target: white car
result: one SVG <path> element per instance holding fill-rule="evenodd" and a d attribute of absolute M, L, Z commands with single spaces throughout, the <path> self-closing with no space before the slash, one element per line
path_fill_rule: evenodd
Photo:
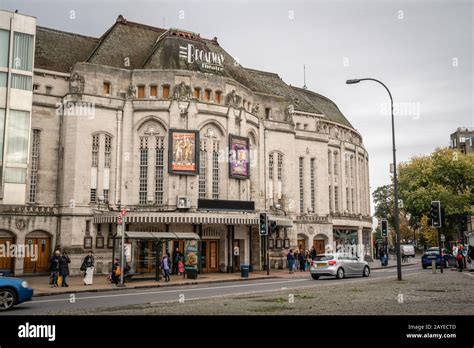
<path fill-rule="evenodd" d="M 346 253 L 319 254 L 311 263 L 310 271 L 312 279 L 317 280 L 321 276 L 334 276 L 339 279 L 341 279 L 347 276 L 357 275 L 367 277 L 370 275 L 370 268 L 367 262 L 359 258 L 355 255 Z"/>
<path fill-rule="evenodd" d="M 403 244 L 405 245 L 400 245 L 401 254 L 402 256 L 411 257 L 415 257 L 415 249 L 413 245 L 409 244 Z"/>

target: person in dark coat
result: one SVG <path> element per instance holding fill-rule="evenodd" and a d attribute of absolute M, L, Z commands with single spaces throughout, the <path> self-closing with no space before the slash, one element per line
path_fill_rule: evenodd
<path fill-rule="evenodd" d="M 294 255 L 292 249 L 290 249 L 287 255 L 287 259 L 289 271 L 290 274 L 294 273 L 293 272 L 293 267 Z"/>
<path fill-rule="evenodd" d="M 60 261 L 60 251 L 56 250 L 54 254 L 50 259 L 50 265 L 51 283 L 51 287 L 58 287 L 58 278 L 60 267 L 59 269 Z"/>
<path fill-rule="evenodd" d="M 316 250 L 314 246 L 313 245 L 310 251 L 310 257 L 313 261 L 314 259 L 315 261 L 317 254 Z"/>
<path fill-rule="evenodd" d="M 62 256 L 60 257 L 59 264 L 59 274 L 62 278 L 62 282 L 61 287 L 70 287 L 67 283 L 67 278 L 69 274 L 69 264 L 71 261 L 69 257 L 66 252 L 63 252 Z"/>
<path fill-rule="evenodd" d="M 179 248 L 176 248 L 173 254 L 173 261 L 172 266 L 173 266 L 172 270 L 172 274 L 178 274 L 178 265 L 181 255 Z"/>
<path fill-rule="evenodd" d="M 305 268 L 306 259 L 304 250 L 301 250 L 299 254 L 299 269 L 301 273 L 303 270 L 304 272 Z"/>

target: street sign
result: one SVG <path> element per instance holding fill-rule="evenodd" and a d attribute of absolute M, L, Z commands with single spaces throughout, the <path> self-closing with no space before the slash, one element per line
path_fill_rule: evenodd
<path fill-rule="evenodd" d="M 441 238 L 440 236 L 442 242 L 445 242 L 446 240 L 446 238 L 444 234 L 441 234 Z"/>

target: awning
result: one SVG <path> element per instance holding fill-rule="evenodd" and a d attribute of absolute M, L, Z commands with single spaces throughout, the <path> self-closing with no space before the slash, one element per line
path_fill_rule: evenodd
<path fill-rule="evenodd" d="M 125 234 L 126 238 L 133 239 L 145 239 L 147 240 L 151 239 L 164 240 L 198 240 L 200 239 L 198 234 L 189 232 L 156 232 L 134 231 L 126 231 Z M 119 235 L 116 235 L 116 239 L 120 237 Z"/>

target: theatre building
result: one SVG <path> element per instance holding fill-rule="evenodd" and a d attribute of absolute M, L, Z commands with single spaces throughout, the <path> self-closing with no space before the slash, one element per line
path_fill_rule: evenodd
<path fill-rule="evenodd" d="M 243 264 L 250 264 L 253 270 L 263 270 L 267 248 L 272 269 L 286 268 L 286 254 L 290 248 L 309 249 L 314 245 L 319 253 L 336 244 L 345 243 L 366 245 L 365 256 L 370 258 L 371 228 L 369 197 L 368 155 L 359 133 L 331 100 L 313 91 L 288 85 L 275 73 L 242 67 L 220 45 L 217 38 L 205 39 L 198 34 L 178 29 L 164 29 L 128 21 L 121 15 L 101 37 L 90 37 L 38 26 L 34 17 L 0 10 L 0 242 L 38 246 L 38 256 L 34 261 L 29 257 L 0 258 L 0 268 L 9 269 L 17 275 L 48 272 L 48 259 L 55 248 L 67 251 L 72 258 L 71 273 L 78 274 L 81 261 L 89 249 L 95 252 L 97 273 L 109 272 L 121 238 L 121 213 L 123 209 L 127 257 L 135 273 L 155 272 L 157 255 L 195 243 L 200 272 L 234 272 Z M 274 229 L 267 239 L 259 236 L 259 212 L 266 212 Z"/>

